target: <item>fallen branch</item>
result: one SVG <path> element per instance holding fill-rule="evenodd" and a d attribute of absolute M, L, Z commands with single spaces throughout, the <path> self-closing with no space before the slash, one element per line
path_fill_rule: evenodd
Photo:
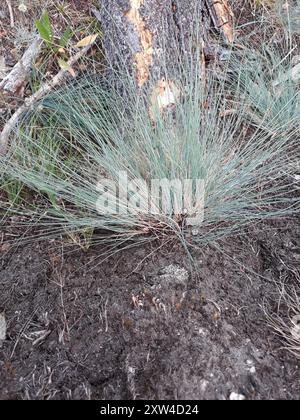
<path fill-rule="evenodd" d="M 43 84 L 37 92 L 30 97 L 26 99 L 24 103 L 13 115 L 5 125 L 1 133 L 0 138 L 0 155 L 5 155 L 8 149 L 9 139 L 12 132 L 16 127 L 21 117 L 40 100 L 47 94 L 53 90 L 56 87 L 61 84 L 70 72 L 70 70 L 91 48 L 94 43 L 89 44 L 72 57 L 69 60 L 65 68 L 60 71 L 53 78 L 50 82 Z"/>
<path fill-rule="evenodd" d="M 8 91 L 15 94 L 23 86 L 29 75 L 33 64 L 41 49 L 42 42 L 39 38 L 35 38 L 33 42 L 25 52 L 22 57 L 19 61 L 13 68 L 10 72 L 0 83 L 0 90 Z"/>

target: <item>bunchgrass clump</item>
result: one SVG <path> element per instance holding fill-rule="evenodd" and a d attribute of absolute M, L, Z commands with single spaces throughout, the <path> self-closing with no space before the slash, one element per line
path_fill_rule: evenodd
<path fill-rule="evenodd" d="M 231 67 L 232 73 L 229 77 L 233 84 L 232 88 L 238 105 L 243 100 L 246 116 L 253 125 L 262 130 L 266 131 L 271 135 L 275 135 L 280 132 L 284 135 L 293 130 L 297 130 L 299 126 L 300 95 L 298 85 L 300 78 L 300 62 L 296 47 L 288 46 L 285 48 L 279 47 L 278 42 L 270 41 L 270 43 L 257 48 L 255 51 L 246 48 L 238 53 L 232 55 Z M 285 45 L 288 41 L 281 41 Z"/>
<path fill-rule="evenodd" d="M 167 239 L 178 238 L 185 244 L 205 244 L 239 232 L 246 226 L 254 222 L 298 213 L 300 205 L 294 180 L 294 163 L 299 160 L 298 92 L 295 84 L 289 80 L 279 84 L 278 92 L 272 91 L 270 80 L 277 80 L 278 74 L 274 71 L 275 50 L 266 49 L 265 56 L 255 55 L 262 68 L 257 72 L 257 61 L 238 64 L 234 57 L 222 65 L 222 77 L 212 64 L 204 80 L 200 53 L 193 51 L 193 59 L 180 59 L 166 73 L 163 81 L 165 90 L 164 97 L 155 96 L 157 81 L 149 80 L 145 92 L 137 89 L 134 77 L 127 73 L 115 73 L 108 84 L 104 77 L 85 77 L 46 97 L 22 122 L 11 146 L 9 155 L 5 159 L 6 175 L 39 194 L 40 198 L 34 205 L 22 206 L 16 211 L 37 219 L 44 237 L 52 237 L 63 232 L 94 232 L 94 241 L 125 246 L 130 240 L 139 243 L 159 238 Z M 142 206 L 133 210 L 128 203 L 129 199 L 126 181 L 119 176 L 124 173 L 135 189 L 134 202 L 144 203 L 152 180 L 202 180 L 204 188 L 204 220 L 196 226 L 188 226 L 185 210 L 178 211 L 173 200 L 173 206 L 167 214 L 161 211 L 156 197 L 151 203 L 152 212 Z M 108 198 L 105 204 L 99 204 L 99 182 L 102 178 L 115 183 L 121 196 L 116 210 L 114 203 L 114 191 L 105 190 Z M 143 180 L 145 184 L 138 184 L 137 180 Z"/>

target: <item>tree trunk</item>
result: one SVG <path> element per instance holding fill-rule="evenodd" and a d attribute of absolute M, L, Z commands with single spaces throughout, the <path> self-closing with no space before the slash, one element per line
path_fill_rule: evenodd
<path fill-rule="evenodd" d="M 162 80 L 174 66 L 176 53 L 183 57 L 191 47 L 196 28 L 198 32 L 197 37 L 201 39 L 206 57 L 213 53 L 212 32 L 218 31 L 222 36 L 224 42 L 231 43 L 233 39 L 233 16 L 227 0 L 105 0 L 101 0 L 99 12 L 95 10 L 95 14 L 102 24 L 104 36 L 104 47 L 107 59 L 114 68 L 128 71 L 135 76 L 139 88 L 143 88 L 149 79 Z"/>

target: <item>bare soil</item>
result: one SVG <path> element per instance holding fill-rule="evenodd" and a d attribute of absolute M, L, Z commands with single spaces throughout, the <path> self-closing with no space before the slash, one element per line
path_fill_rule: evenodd
<path fill-rule="evenodd" d="M 8 336 L 0 351 L 0 399 L 7 399 L 222 399 L 228 399 L 233 391 L 251 400 L 272 399 L 300 399 L 300 380 L 299 361 L 282 347 L 282 342 L 268 325 L 264 309 L 267 305 L 270 314 L 277 312 L 278 296 L 276 282 L 295 283 L 300 259 L 300 235 L 299 220 L 290 220 L 256 227 L 242 237 L 235 237 L 217 245 L 193 251 L 193 263 L 179 245 L 159 250 L 148 247 L 123 251 L 102 262 L 103 249 L 98 247 L 85 252 L 70 252 L 60 243 L 39 243 L 8 250 L 3 242 L 0 263 L 0 311 L 4 310 L 8 325 Z"/>

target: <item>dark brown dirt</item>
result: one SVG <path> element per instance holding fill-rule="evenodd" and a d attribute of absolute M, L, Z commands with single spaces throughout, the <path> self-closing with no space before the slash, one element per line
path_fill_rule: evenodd
<path fill-rule="evenodd" d="M 11 399 L 228 399 L 232 392 L 240 393 L 248 399 L 298 399 L 300 395 L 300 381 L 299 362 L 285 350 L 280 349 L 282 343 L 267 324 L 262 305 L 267 302 L 271 311 L 276 311 L 277 289 L 274 281 L 296 282 L 295 274 L 299 267 L 300 249 L 299 245 L 300 231 L 298 220 L 293 220 L 270 225 L 258 226 L 242 238 L 233 238 L 217 245 L 219 250 L 212 246 L 193 252 L 193 265 L 179 246 L 154 252 L 154 247 L 123 251 L 100 264 L 101 246 L 87 252 L 68 253 L 62 243 L 38 243 L 8 251 L 3 243 L 0 265 L 0 313 L 3 309 L 8 323 L 7 338 L 0 351 L 0 399 Z"/>

